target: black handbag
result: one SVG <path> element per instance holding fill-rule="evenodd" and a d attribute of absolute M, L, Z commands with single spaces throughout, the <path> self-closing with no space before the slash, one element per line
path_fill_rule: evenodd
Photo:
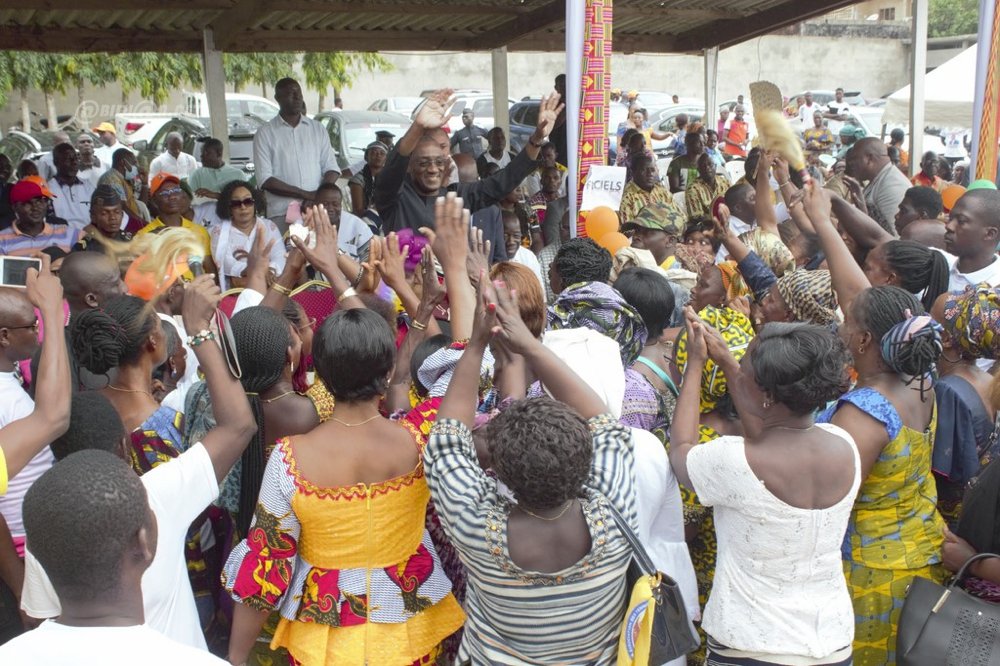
<path fill-rule="evenodd" d="M 992 553 L 982 553 L 969 558 L 949 585 L 943 586 L 925 578 L 915 577 L 909 587 L 899 620 L 896 653 L 898 666 L 994 666 L 1000 664 L 1000 606 L 974 597 L 959 587 L 971 565 L 977 561 L 1000 556 Z"/>
<path fill-rule="evenodd" d="M 693 651 L 699 647 L 700 642 L 693 630 L 677 582 L 669 576 L 657 570 L 637 536 L 617 509 L 608 501 L 607 506 L 619 530 L 625 537 L 631 547 L 633 556 L 626 574 L 627 592 L 628 596 L 638 580 L 643 577 L 654 577 L 658 581 L 652 590 L 655 603 L 649 661 L 650 666 L 659 666 Z"/>

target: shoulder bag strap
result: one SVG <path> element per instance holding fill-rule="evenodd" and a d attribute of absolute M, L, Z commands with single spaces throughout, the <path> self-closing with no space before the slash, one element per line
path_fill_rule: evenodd
<path fill-rule="evenodd" d="M 657 575 L 657 569 L 651 560 L 648 554 L 635 533 L 628 524 L 626 519 L 618 510 L 611 501 L 606 498 L 607 502 L 607 508 L 619 530 L 624 536 L 633 550 L 633 556 L 638 565 L 647 575 Z"/>

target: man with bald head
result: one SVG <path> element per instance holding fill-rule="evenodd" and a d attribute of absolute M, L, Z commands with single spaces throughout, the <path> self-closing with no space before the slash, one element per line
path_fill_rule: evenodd
<path fill-rule="evenodd" d="M 192 155 L 182 152 L 183 144 L 183 136 L 177 132 L 170 132 L 166 138 L 166 151 L 151 161 L 149 169 L 148 179 L 151 184 L 155 175 L 162 172 L 174 175 L 180 180 L 188 178 L 198 167 L 197 161 Z"/>
<path fill-rule="evenodd" d="M 382 218 L 384 231 L 398 231 L 404 228 L 418 229 L 422 227 L 433 228 L 435 200 L 449 191 L 447 178 L 451 164 L 448 137 L 442 128 L 449 118 L 449 110 L 454 102 L 451 89 L 434 92 L 420 108 L 412 124 L 390 153 L 375 185 L 374 203 Z M 548 96 L 540 104 L 536 129 L 520 154 L 507 166 L 488 178 L 470 183 L 459 183 L 453 188 L 471 212 L 495 204 L 515 188 L 534 168 L 541 147 L 551 131 L 562 105 L 557 96 Z"/>
<path fill-rule="evenodd" d="M 846 154 L 846 171 L 848 175 L 865 184 L 864 192 L 868 215 L 895 237 L 897 234 L 894 223 L 895 216 L 911 184 L 904 174 L 894 167 L 889 157 L 887 147 L 876 136 L 859 139 Z"/>
<path fill-rule="evenodd" d="M 946 230 L 946 226 L 942 221 L 935 219 L 919 219 L 911 222 L 904 227 L 900 232 L 900 240 L 911 240 L 919 243 L 925 246 L 942 250 L 946 250 L 945 238 Z"/>
<path fill-rule="evenodd" d="M 95 390 L 105 387 L 108 383 L 108 377 L 101 375 L 95 375 L 79 365 L 74 356 L 72 341 L 72 332 L 75 317 L 87 310 L 101 307 L 108 299 L 127 293 L 117 263 L 103 253 L 79 251 L 70 253 L 65 259 L 61 267 L 59 276 L 70 311 L 70 318 L 65 330 L 73 390 Z M 37 373 L 38 353 L 32 359 L 32 374 Z"/>

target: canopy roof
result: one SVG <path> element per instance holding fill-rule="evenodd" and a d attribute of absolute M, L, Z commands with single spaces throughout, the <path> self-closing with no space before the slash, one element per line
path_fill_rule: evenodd
<path fill-rule="evenodd" d="M 199 52 L 203 47 L 202 29 L 212 27 L 218 49 L 234 52 L 283 51 L 400 51 L 483 51 L 504 46 L 517 51 L 564 51 L 565 0 L 177 0 L 168 3 L 161 0 L 4 0 L 0 5 L 0 49 L 64 52 L 132 51 Z M 857 0 L 614 0 L 614 46 L 616 52 L 691 52 L 715 46 L 724 47 L 851 4 Z"/>
<path fill-rule="evenodd" d="M 925 116 L 924 121 L 926 125 L 942 128 L 972 128 L 977 64 L 977 45 L 972 45 L 964 51 L 925 75 L 924 84 Z M 883 117 L 883 124 L 904 124 L 909 123 L 910 86 L 908 85 L 889 96 Z"/>

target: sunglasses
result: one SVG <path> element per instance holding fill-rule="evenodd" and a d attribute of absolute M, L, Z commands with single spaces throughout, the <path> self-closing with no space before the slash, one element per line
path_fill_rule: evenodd
<path fill-rule="evenodd" d="M 432 159 L 430 158 L 426 158 L 417 161 L 416 164 L 419 169 L 428 169 L 433 166 L 442 171 L 449 163 L 448 160 L 441 158 Z"/>
<path fill-rule="evenodd" d="M 165 189 L 161 189 L 157 191 L 156 196 L 170 197 L 180 195 L 183 191 L 181 188 L 177 187 L 178 188 Z"/>
<path fill-rule="evenodd" d="M 255 207 L 255 201 L 252 197 L 248 197 L 241 200 L 230 200 L 230 208 L 235 209 L 245 207 Z"/>

